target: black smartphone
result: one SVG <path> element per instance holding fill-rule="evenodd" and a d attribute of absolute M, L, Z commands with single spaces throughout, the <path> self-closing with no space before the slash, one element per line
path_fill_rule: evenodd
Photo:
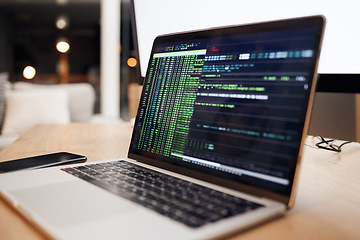
<path fill-rule="evenodd" d="M 58 152 L 54 153 L 36 156 L 19 159 L 2 162 L 0 162 L 0 173 L 29 169 L 34 169 L 47 167 L 60 165 L 74 163 L 79 163 L 84 162 L 87 160 L 86 156 L 65 152 Z"/>

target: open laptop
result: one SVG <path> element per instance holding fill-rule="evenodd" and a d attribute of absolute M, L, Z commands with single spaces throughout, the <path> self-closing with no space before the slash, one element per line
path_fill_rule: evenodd
<path fill-rule="evenodd" d="M 160 36 L 155 39 L 127 159 L 17 172 L 0 174 L 0 194 L 38 226 L 53 237 L 63 239 L 203 239 L 221 237 L 280 216 L 293 206 L 300 160 L 314 93 L 317 66 L 325 19 L 321 16 L 309 17 L 213 29 Z"/>

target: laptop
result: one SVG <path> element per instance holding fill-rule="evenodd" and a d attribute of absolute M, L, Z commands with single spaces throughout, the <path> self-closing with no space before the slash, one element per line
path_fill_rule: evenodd
<path fill-rule="evenodd" d="M 299 18 L 171 34 L 157 37 L 154 42 L 127 158 L 27 171 L 0 174 L 0 194 L 37 226 L 52 237 L 60 239 L 206 239 L 223 237 L 283 215 L 293 206 L 304 140 L 306 135 L 315 87 L 316 72 L 325 20 L 321 15 Z"/>

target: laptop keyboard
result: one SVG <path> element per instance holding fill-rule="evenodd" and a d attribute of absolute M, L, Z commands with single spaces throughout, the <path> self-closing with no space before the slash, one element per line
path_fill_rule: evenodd
<path fill-rule="evenodd" d="M 197 184 L 142 167 L 126 161 L 119 160 L 113 162 L 99 163 L 76 167 L 61 169 L 64 171 L 109 191 L 115 194 L 130 200 L 159 213 L 194 228 L 229 217 L 262 207 L 262 205 L 217 191 Z"/>

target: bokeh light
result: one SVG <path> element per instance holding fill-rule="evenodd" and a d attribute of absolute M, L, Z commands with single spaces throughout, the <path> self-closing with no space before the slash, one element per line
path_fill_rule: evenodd
<path fill-rule="evenodd" d="M 34 67 L 30 66 L 26 66 L 23 71 L 23 74 L 24 78 L 25 78 L 29 80 L 34 78 L 36 74 L 36 71 Z"/>
<path fill-rule="evenodd" d="M 137 64 L 137 60 L 136 59 L 131 57 L 131 59 L 130 57 L 127 61 L 128 66 L 131 67 L 135 67 Z"/>
<path fill-rule="evenodd" d="M 68 44 L 66 41 L 59 41 L 56 46 L 57 50 L 62 53 L 66 53 L 70 48 L 69 42 Z"/>

